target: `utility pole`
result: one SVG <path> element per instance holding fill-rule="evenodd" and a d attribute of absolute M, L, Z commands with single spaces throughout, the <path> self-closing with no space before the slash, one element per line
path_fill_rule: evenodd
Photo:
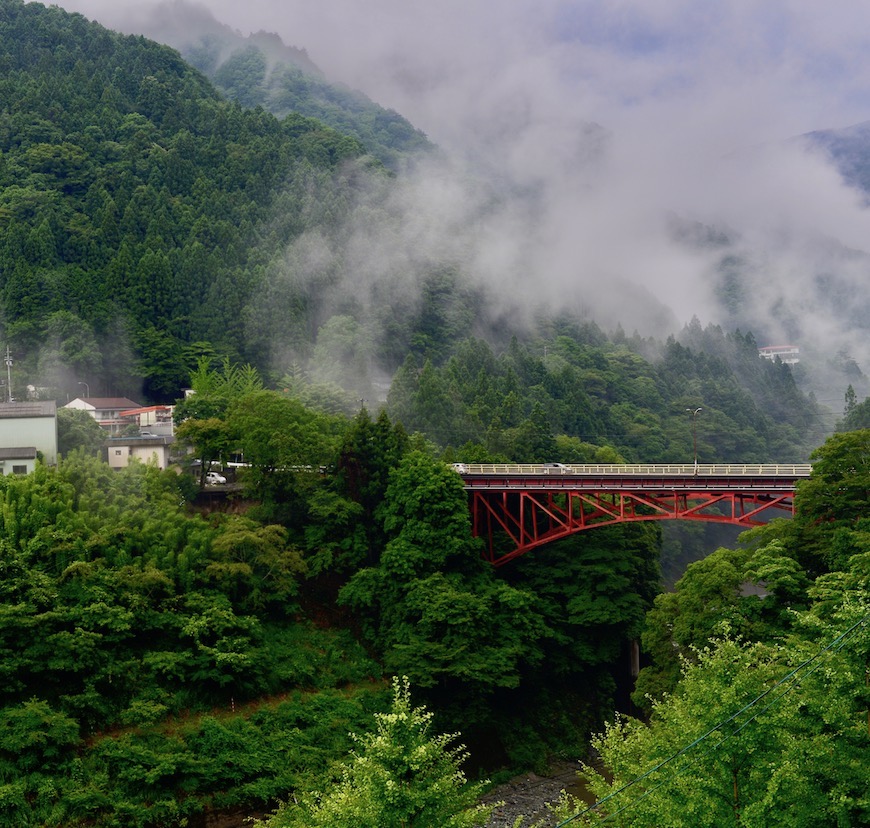
<path fill-rule="evenodd" d="M 693 454 L 694 460 L 694 473 L 697 474 L 698 466 L 697 439 L 697 431 L 696 426 L 698 413 L 702 411 L 701 407 L 693 409 L 688 407 L 686 410 L 687 412 L 691 413 L 692 417 Z"/>
<path fill-rule="evenodd" d="M 7 402 L 13 402 L 12 391 L 12 386 L 11 371 L 13 363 L 9 346 L 7 344 L 6 351 L 5 362 L 7 369 Z"/>

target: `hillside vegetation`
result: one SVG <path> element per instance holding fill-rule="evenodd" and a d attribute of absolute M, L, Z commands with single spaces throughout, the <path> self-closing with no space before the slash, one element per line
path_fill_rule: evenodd
<path fill-rule="evenodd" d="M 363 731 L 372 712 L 385 709 L 390 696 L 383 673 L 406 674 L 445 723 L 464 729 L 471 743 L 490 746 L 481 758 L 490 764 L 540 762 L 553 745 L 574 743 L 611 705 L 614 663 L 626 639 L 636 633 L 655 591 L 656 531 L 648 527 L 601 532 L 589 541 L 567 543 L 505 580 L 481 560 L 459 476 L 411 443 L 384 415 L 374 422 L 364 412 L 352 421 L 318 414 L 272 391 L 255 391 L 234 399 L 211 398 L 213 409 L 226 404 L 226 432 L 255 462 L 241 484 L 248 512 L 200 515 L 189 507 L 192 481 L 140 465 L 114 474 L 103 462 L 74 454 L 57 467 L 22 478 L 1 478 L 3 595 L 0 629 L 5 690 L 0 721 L 0 813 L 3 825 L 174 825 L 208 807 L 265 807 L 293 791 L 325 782 L 331 762 L 348 751 L 347 730 Z M 315 453 L 337 472 L 323 475 L 297 462 Z M 601 573 L 594 584 L 576 575 L 591 566 Z"/>
<path fill-rule="evenodd" d="M 634 703 L 680 695 L 680 676 L 721 662 L 698 654 L 732 631 L 769 649 L 792 643 L 800 654 L 854 614 L 866 579 L 861 513 L 866 497 L 866 432 L 842 434 L 823 448 L 794 522 L 757 531 L 743 551 L 721 551 L 688 571 L 675 593 L 658 597 L 662 531 L 654 522 L 602 528 L 553 544 L 496 571 L 481 560 L 481 540 L 471 537 L 467 495 L 450 461 L 689 462 L 695 449 L 703 461 L 802 462 L 825 435 L 824 411 L 799 389 L 789 367 L 760 359 L 752 334 L 693 323 L 665 342 L 603 331 L 587 320 L 545 314 L 521 330 L 485 319 L 486 298 L 456 263 L 423 262 L 411 273 L 387 273 L 381 286 L 414 283 L 370 309 L 335 289 L 347 274 L 335 251 L 364 192 L 370 221 L 400 221 L 379 208 L 397 179 L 357 139 L 290 110 L 283 118 L 229 101 L 174 51 L 39 4 L 0 0 L 0 323 L 16 359 L 15 393 L 28 382 L 61 402 L 87 381 L 92 391 L 175 402 L 180 463 L 246 458 L 233 489 L 206 499 L 193 476 L 139 465 L 114 473 L 94 456 L 94 435 L 70 419 L 62 424 L 63 456 L 58 467 L 0 479 L 0 661 L 4 690 L 0 712 L 0 825 L 172 827 L 212 809 L 271 809 L 282 799 L 332 787 L 357 733 L 408 697 L 391 693 L 389 676 L 405 676 L 442 731 L 462 731 L 476 769 L 543 768 L 552 753 L 575 758 L 617 705 L 628 708 L 628 647 L 641 634 L 649 660 Z M 836 686 L 842 715 L 829 731 L 839 741 L 862 706 L 855 664 Z M 844 820 L 860 818 L 859 768 L 838 788 L 825 776 L 824 797 L 842 793 Z M 620 779 L 651 755 L 634 746 L 624 767 L 607 757 Z M 705 539 L 686 531 L 677 558 L 697 557 Z M 743 581 L 764 583 L 768 597 L 744 601 Z M 737 662 L 756 665 L 757 650 L 740 648 Z M 860 736 L 849 730 L 844 749 L 851 758 Z M 846 398 L 853 425 L 864 409 Z"/>
<path fill-rule="evenodd" d="M 5 48 L 0 141 L 0 219 L 5 223 L 0 253 L 0 307 L 5 337 L 16 360 L 15 396 L 29 383 L 64 401 L 86 381 L 94 394 L 122 394 L 148 402 L 176 400 L 201 356 L 252 364 L 275 386 L 300 391 L 312 379 L 334 388 L 320 393 L 319 404 L 351 414 L 358 401 L 383 398 L 383 380 L 400 368 L 390 390 L 389 411 L 410 430 L 422 430 L 443 446 L 482 443 L 492 455 L 528 456 L 513 434 L 535 412 L 538 427 L 595 444 L 613 444 L 630 460 L 687 457 L 686 407 L 705 407 L 699 447 L 707 459 L 802 459 L 821 433 L 820 411 L 798 391 L 787 369 L 758 360 L 753 337 L 692 324 L 677 341 L 662 343 L 617 337 L 615 344 L 591 323 L 543 318 L 515 332 L 487 320 L 487 298 L 457 266 L 422 262 L 406 275 L 403 289 L 391 289 L 399 274 L 382 273 L 378 308 L 344 294 L 353 264 L 349 252 L 339 253 L 363 190 L 369 222 L 398 222 L 384 203 L 392 181 L 356 140 L 293 112 L 282 119 L 224 101 L 207 80 L 170 50 L 138 37 L 118 35 L 58 9 L 4 0 L 0 44 Z"/>
<path fill-rule="evenodd" d="M 116 25 L 177 49 L 186 61 L 209 77 L 218 89 L 229 98 L 248 108 L 261 107 L 282 119 L 291 112 L 314 118 L 343 133 L 357 139 L 368 152 L 393 171 L 401 170 L 409 160 L 434 149 L 425 136 L 397 112 L 379 106 L 360 91 L 330 82 L 305 49 L 286 45 L 277 34 L 262 31 L 246 36 L 217 20 L 206 7 L 183 0 L 173 0 L 142 9 L 135 19 L 123 14 L 111 16 Z"/>
<path fill-rule="evenodd" d="M 331 208 L 320 188 L 343 160 L 363 154 L 357 141 L 294 113 L 281 121 L 260 110 L 250 111 L 224 101 L 203 76 L 183 62 L 175 52 L 139 37 L 123 37 L 56 8 L 5 0 L 0 5 L 2 63 L 0 133 L 3 240 L 0 249 L 0 283 L 5 336 L 28 378 L 63 393 L 84 378 L 96 393 L 139 395 L 152 399 L 174 399 L 200 352 L 249 356 L 246 307 L 261 280 L 267 251 L 285 244 Z M 279 193 L 290 209 L 275 211 Z M 264 224 L 281 211 L 283 222 Z"/>
<path fill-rule="evenodd" d="M 634 699 L 649 710 L 648 722 L 621 716 L 593 740 L 599 762 L 583 774 L 601 803 L 594 809 L 568 796 L 556 810 L 566 821 L 589 826 L 618 817 L 621 824 L 638 828 L 666 825 L 685 828 L 739 824 L 773 826 L 865 825 L 870 819 L 866 755 L 870 739 L 870 694 L 867 687 L 867 655 L 870 644 L 870 571 L 866 511 L 870 430 L 838 434 L 815 452 L 812 479 L 799 485 L 794 521 L 779 520 L 746 534 L 741 549 L 721 549 L 689 568 L 673 593 L 658 596 L 647 620 L 642 642 L 653 663 L 642 672 Z M 761 589 L 746 591 L 747 583 Z"/>

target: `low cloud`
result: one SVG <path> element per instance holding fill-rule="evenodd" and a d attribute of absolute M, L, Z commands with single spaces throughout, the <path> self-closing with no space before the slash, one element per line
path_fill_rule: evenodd
<path fill-rule="evenodd" d="M 458 259 L 479 280 L 516 305 L 544 299 L 557 306 L 585 309 L 604 326 L 664 336 L 692 319 L 759 329 L 763 338 L 805 337 L 821 350 L 846 350 L 870 368 L 865 322 L 836 305 L 853 290 L 852 306 L 870 305 L 870 266 L 864 253 L 870 222 L 861 195 L 846 185 L 825 157 L 790 138 L 811 131 L 870 120 L 870 64 L 866 61 L 870 6 L 850 0 L 829 8 L 797 0 L 647 3 L 640 0 L 513 0 L 509 3 L 325 0 L 316 4 L 303 0 L 204 0 L 202 5 L 242 33 L 276 31 L 288 45 L 304 48 L 330 78 L 362 90 L 377 102 L 401 112 L 443 149 L 446 160 L 417 168 L 390 195 L 402 225 L 387 224 L 382 235 L 347 234 L 360 273 L 402 272 L 403 262 L 424 256 Z M 96 0 L 64 0 L 59 4 L 128 31 L 149 6 Z M 723 258 L 740 269 L 743 319 L 722 304 Z M 685 227 L 707 228 L 687 241 Z"/>

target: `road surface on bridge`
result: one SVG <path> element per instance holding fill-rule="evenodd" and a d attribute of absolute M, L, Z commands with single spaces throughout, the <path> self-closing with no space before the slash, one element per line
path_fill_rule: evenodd
<path fill-rule="evenodd" d="M 599 484 L 618 486 L 624 481 L 627 485 L 646 488 L 677 485 L 682 488 L 713 487 L 725 486 L 738 489 L 756 485 L 766 488 L 775 484 L 785 489 L 793 489 L 798 480 L 809 478 L 812 466 L 808 464 L 681 464 L 457 464 L 451 467 L 462 476 L 467 488 L 489 488 L 500 485 L 539 488 L 590 486 L 597 488 Z"/>

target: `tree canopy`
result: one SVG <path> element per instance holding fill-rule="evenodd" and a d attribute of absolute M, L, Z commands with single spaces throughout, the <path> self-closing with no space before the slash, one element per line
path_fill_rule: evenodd
<path fill-rule="evenodd" d="M 592 824 L 617 818 L 624 825 L 860 825 L 870 814 L 866 754 L 870 701 L 865 678 L 870 616 L 866 528 L 856 514 L 866 436 L 864 432 L 837 434 L 818 450 L 810 480 L 800 488 L 795 521 L 778 521 L 747 533 L 744 550 L 720 550 L 708 559 L 691 565 L 673 594 L 659 596 L 648 617 L 644 643 L 656 666 L 638 686 L 648 693 L 649 720 L 620 716 L 592 741 L 602 764 L 583 773 L 600 802 L 592 810 L 568 796 L 556 809 L 566 822 Z"/>
<path fill-rule="evenodd" d="M 432 713 L 412 705 L 408 680 L 394 679 L 392 707 L 386 712 L 375 714 L 376 730 L 353 737 L 358 747 L 340 769 L 340 777 L 330 789 L 322 793 L 308 793 L 298 804 L 283 807 L 273 818 L 259 825 L 270 828 L 314 827 L 333 828 L 467 828 L 485 825 L 493 806 L 484 806 L 476 803 L 483 789 L 483 783 L 468 784 L 461 767 L 467 756 L 463 746 L 453 746 L 457 734 L 432 734 Z"/>

